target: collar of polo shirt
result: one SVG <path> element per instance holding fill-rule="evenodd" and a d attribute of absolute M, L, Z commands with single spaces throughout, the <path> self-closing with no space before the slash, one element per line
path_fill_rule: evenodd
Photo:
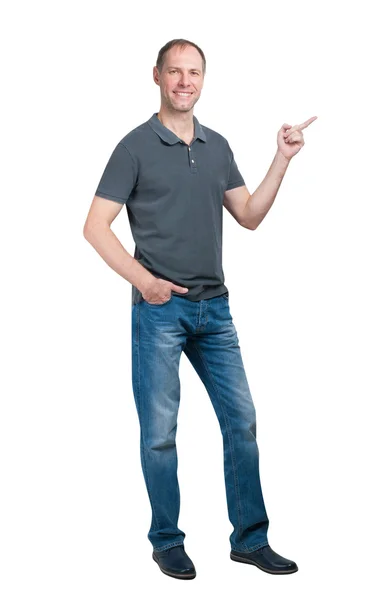
<path fill-rule="evenodd" d="M 157 113 L 154 113 L 148 122 L 151 128 L 158 134 L 161 139 L 170 145 L 176 144 L 182 140 L 179 137 L 169 129 L 163 125 L 157 116 Z M 206 136 L 197 118 L 193 114 L 194 128 L 194 140 L 199 139 L 206 143 L 207 140 Z"/>

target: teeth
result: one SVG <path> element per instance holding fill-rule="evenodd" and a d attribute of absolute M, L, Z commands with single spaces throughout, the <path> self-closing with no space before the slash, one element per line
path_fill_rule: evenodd
<path fill-rule="evenodd" d="M 190 93 L 183 93 L 175 92 L 177 95 L 187 97 L 192 94 Z"/>

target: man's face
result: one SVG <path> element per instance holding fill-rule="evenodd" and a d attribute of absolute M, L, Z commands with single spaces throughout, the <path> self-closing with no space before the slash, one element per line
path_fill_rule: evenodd
<path fill-rule="evenodd" d="M 161 104 L 170 110 L 185 112 L 191 111 L 198 100 L 199 100 L 204 81 L 202 58 L 199 52 L 193 46 L 187 46 L 183 49 L 180 47 L 175 46 L 167 52 L 161 73 L 159 73 L 157 67 L 153 67 L 153 73 L 154 81 L 160 86 L 161 100 Z M 178 95 L 179 90 L 181 92 L 187 92 L 187 95 Z"/>

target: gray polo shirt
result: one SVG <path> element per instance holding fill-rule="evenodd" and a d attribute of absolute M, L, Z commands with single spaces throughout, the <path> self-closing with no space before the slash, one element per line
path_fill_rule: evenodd
<path fill-rule="evenodd" d="M 95 195 L 126 205 L 130 225 L 135 244 L 134 257 L 154 276 L 188 288 L 188 292 L 183 294 L 173 291 L 172 295 L 181 295 L 192 301 L 211 298 L 227 292 L 222 265 L 222 224 L 224 191 L 245 185 L 228 142 L 222 135 L 200 124 L 194 115 L 194 138 L 189 145 L 162 124 L 154 112 L 151 118 L 131 131 L 118 142 L 109 159 L 97 188 Z M 141 293 L 133 284 L 132 289 L 132 305 L 136 304 L 143 298 Z"/>

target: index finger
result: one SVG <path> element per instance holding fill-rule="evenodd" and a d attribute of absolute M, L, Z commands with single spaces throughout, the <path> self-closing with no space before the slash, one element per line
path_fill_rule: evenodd
<path fill-rule="evenodd" d="M 317 116 L 313 116 L 300 125 L 299 124 L 299 129 L 303 129 L 310 125 L 313 121 L 317 119 Z"/>

